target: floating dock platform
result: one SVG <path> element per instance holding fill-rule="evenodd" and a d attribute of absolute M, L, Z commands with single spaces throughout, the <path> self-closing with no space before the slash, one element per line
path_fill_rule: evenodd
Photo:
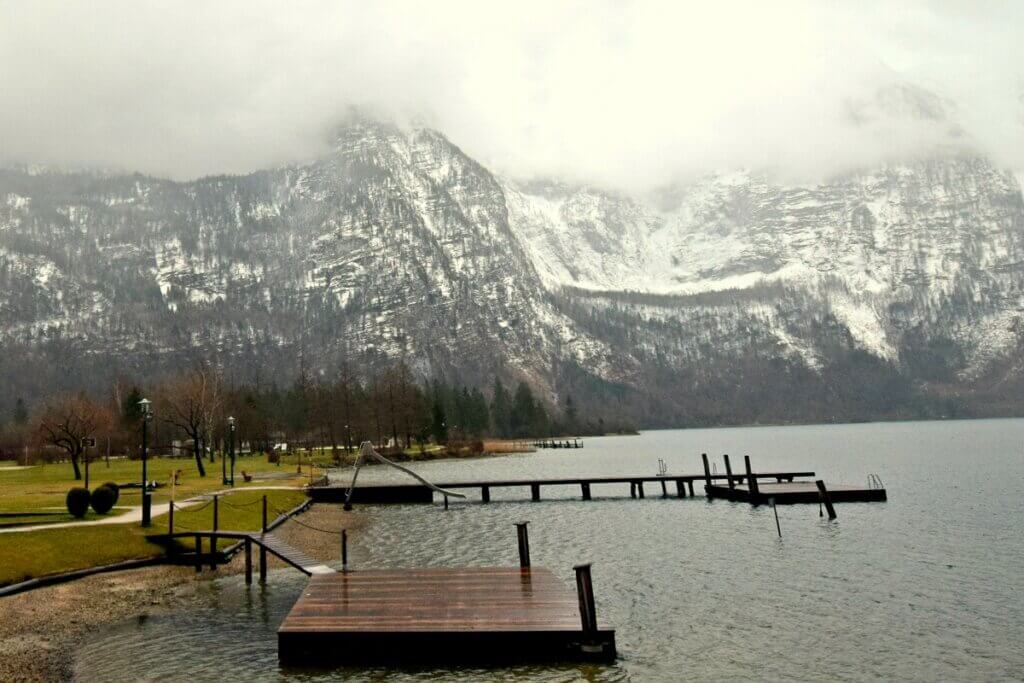
<path fill-rule="evenodd" d="M 361 571 L 314 575 L 278 630 L 278 653 L 282 665 L 366 664 L 373 663 L 525 663 L 539 661 L 610 661 L 616 657 L 614 630 L 598 621 L 596 631 L 584 634 L 578 595 L 547 569 L 535 568 L 431 568 Z"/>
<path fill-rule="evenodd" d="M 815 482 L 788 482 L 782 483 L 758 484 L 753 494 L 749 486 L 738 484 L 733 486 L 714 484 L 705 487 L 708 498 L 719 498 L 732 501 L 747 502 L 755 505 L 766 504 L 773 500 L 778 504 L 792 504 L 817 503 L 822 500 L 821 494 Z M 878 502 L 888 500 L 885 488 L 847 485 L 828 485 L 827 493 L 832 502 Z"/>

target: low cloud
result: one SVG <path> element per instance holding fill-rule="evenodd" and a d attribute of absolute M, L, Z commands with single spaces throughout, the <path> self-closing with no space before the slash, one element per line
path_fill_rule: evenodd
<path fill-rule="evenodd" d="M 180 178 L 219 173 L 239 173 L 323 154 L 330 130 L 353 106 L 395 119 L 425 121 L 494 169 L 517 176 L 554 175 L 639 191 L 715 169 L 746 167 L 802 176 L 822 176 L 880 162 L 957 149 L 980 150 L 1007 167 L 1024 170 L 1024 3 L 978 3 L 666 2 L 467 3 L 254 2 L 0 2 L 0 160 L 112 167 Z"/>

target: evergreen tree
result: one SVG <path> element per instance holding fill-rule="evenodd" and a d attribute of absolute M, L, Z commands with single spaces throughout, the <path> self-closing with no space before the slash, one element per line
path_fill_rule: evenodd
<path fill-rule="evenodd" d="M 142 408 L 139 404 L 143 397 L 138 387 L 134 387 L 125 395 L 121 405 L 121 416 L 122 422 L 126 427 L 137 424 L 142 420 Z"/>
<path fill-rule="evenodd" d="M 511 436 L 511 401 L 508 393 L 500 379 L 496 377 L 494 385 L 493 395 L 490 412 L 493 431 L 497 436 L 504 438 Z"/>
<path fill-rule="evenodd" d="M 440 444 L 448 442 L 448 437 L 447 424 L 445 412 L 442 402 L 439 397 L 435 397 L 432 410 L 432 433 L 436 443 Z"/>
<path fill-rule="evenodd" d="M 536 426 L 537 418 L 537 406 L 530 387 L 524 382 L 520 382 L 515 393 L 511 409 L 511 431 L 514 436 L 520 436 L 540 435 L 531 433 Z"/>
<path fill-rule="evenodd" d="M 565 403 L 564 416 L 567 430 L 571 431 L 575 431 L 577 422 L 577 411 L 571 395 L 567 395 Z"/>
<path fill-rule="evenodd" d="M 28 411 L 25 403 L 23 399 L 19 397 L 16 401 L 13 411 L 13 422 L 17 425 L 22 426 L 28 423 L 29 416 Z"/>

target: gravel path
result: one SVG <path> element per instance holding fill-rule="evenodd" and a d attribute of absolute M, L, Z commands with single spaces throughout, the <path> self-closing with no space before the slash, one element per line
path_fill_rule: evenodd
<path fill-rule="evenodd" d="M 97 575 L 0 599 L 0 681 L 71 681 L 75 649 L 88 635 L 104 625 L 163 611 L 187 609 L 198 602 L 196 585 L 227 574 L 245 570 L 241 553 L 233 561 L 217 570 L 196 574 L 192 567 L 163 566 Z M 289 521 L 273 533 L 315 558 L 327 562 L 337 562 L 337 543 L 323 543 L 323 534 Z M 366 519 L 358 512 L 343 513 L 340 505 L 315 505 L 298 518 L 302 523 L 326 529 L 346 527 L 351 535 L 366 525 Z M 286 565 L 270 557 L 271 570 Z"/>

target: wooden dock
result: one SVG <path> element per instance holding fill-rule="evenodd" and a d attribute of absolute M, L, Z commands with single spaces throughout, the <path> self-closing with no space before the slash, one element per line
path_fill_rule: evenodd
<path fill-rule="evenodd" d="M 547 661 L 611 660 L 616 656 L 614 630 L 595 621 L 597 629 L 586 635 L 581 618 L 581 599 L 547 568 L 426 568 L 403 570 L 360 571 L 312 576 L 305 590 L 278 630 L 279 661 L 288 665 L 415 662 L 450 663 L 495 663 Z"/>
<path fill-rule="evenodd" d="M 648 492 L 645 484 L 663 497 L 672 496 L 682 498 L 695 495 L 694 481 L 726 481 L 729 475 L 734 482 L 745 480 L 745 475 L 707 474 L 667 474 L 659 475 L 610 476 L 441 482 L 438 486 L 448 490 L 469 489 L 480 489 L 482 503 L 490 502 L 492 490 L 498 488 L 511 488 L 530 491 L 531 500 L 540 501 L 542 487 L 561 486 L 579 486 L 581 500 L 592 500 L 592 487 L 596 485 L 623 484 L 629 486 L 629 495 L 634 498 L 645 498 Z M 432 503 L 435 495 L 428 487 L 419 484 L 378 484 L 358 485 L 353 491 L 352 502 L 366 504 L 413 503 Z M 344 502 L 348 489 L 344 486 L 309 487 L 306 492 L 316 502 Z M 781 471 L 757 473 L 750 475 L 759 480 L 792 481 L 797 478 L 814 477 L 814 471 Z"/>

